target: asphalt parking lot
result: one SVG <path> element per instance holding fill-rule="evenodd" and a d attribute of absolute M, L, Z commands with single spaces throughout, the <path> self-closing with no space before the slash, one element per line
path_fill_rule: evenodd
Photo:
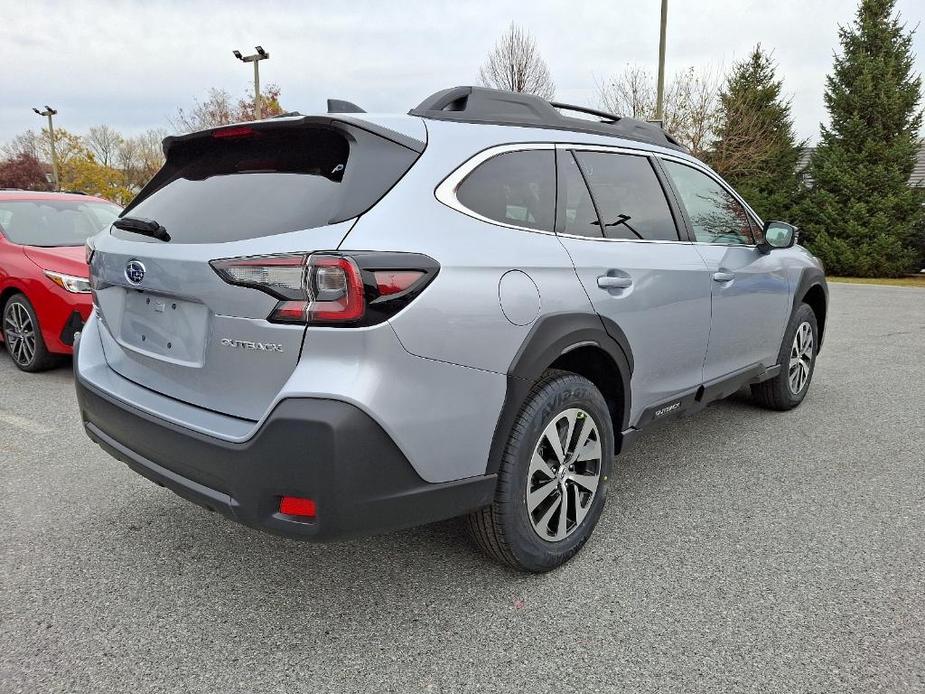
<path fill-rule="evenodd" d="M 925 691 L 925 290 L 834 284 L 828 333 L 809 396 L 800 409 L 780 415 L 756 409 L 744 393 L 643 438 L 631 453 L 619 459 L 609 504 L 593 539 L 570 565 L 544 577 L 518 575 L 481 558 L 457 521 L 334 545 L 310 545 L 256 533 L 188 503 L 131 472 L 98 449 L 82 433 L 68 368 L 40 375 L 20 374 L 3 352 L 0 363 L 0 510 L 3 526 L 0 607 L 0 692 L 227 692 L 686 691 L 722 692 Z"/>

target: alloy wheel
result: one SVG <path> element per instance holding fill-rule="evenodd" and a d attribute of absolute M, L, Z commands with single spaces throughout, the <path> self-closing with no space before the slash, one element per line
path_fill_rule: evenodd
<path fill-rule="evenodd" d="M 587 515 L 598 489 L 601 471 L 602 453 L 600 433 L 591 415 L 579 408 L 570 408 L 556 415 L 542 433 L 532 455 L 527 478 L 525 497 L 528 514 L 533 529 L 542 540 L 554 542 L 563 540 L 577 529 Z"/>
<path fill-rule="evenodd" d="M 814 350 L 814 341 L 812 328 L 808 322 L 803 322 L 797 329 L 791 349 L 788 376 L 789 387 L 793 395 L 798 395 L 805 387 L 811 374 Z"/>
<path fill-rule="evenodd" d="M 25 306 L 19 302 L 13 301 L 7 305 L 4 317 L 4 331 L 9 353 L 15 362 L 21 366 L 29 366 L 35 358 L 36 344 L 35 326 Z"/>

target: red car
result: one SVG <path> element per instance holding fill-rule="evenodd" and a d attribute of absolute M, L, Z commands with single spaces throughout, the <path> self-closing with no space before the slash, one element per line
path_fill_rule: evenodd
<path fill-rule="evenodd" d="M 89 316 L 92 305 L 84 245 L 87 239 L 110 225 L 122 209 L 103 199 L 77 194 L 0 190 L 0 315 L 3 321 L 0 336 L 17 367 L 25 371 L 40 371 L 56 365 L 62 355 L 71 354 L 75 334 Z"/>

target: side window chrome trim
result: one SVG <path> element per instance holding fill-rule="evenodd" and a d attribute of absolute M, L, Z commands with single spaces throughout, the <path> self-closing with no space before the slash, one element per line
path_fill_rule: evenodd
<path fill-rule="evenodd" d="M 656 152 L 643 149 L 637 149 L 618 146 L 557 143 L 555 146 L 557 150 L 572 151 L 585 151 L 632 155 L 644 157 L 650 157 L 656 154 Z"/>
<path fill-rule="evenodd" d="M 469 174 L 481 164 L 501 154 L 519 151 L 541 150 L 594 151 L 618 153 L 646 157 L 655 157 L 671 160 L 691 167 L 713 179 L 733 196 L 754 218 L 759 228 L 763 225 L 759 217 L 743 199 L 713 172 L 699 164 L 698 160 L 691 160 L 656 151 L 615 146 L 568 143 L 535 142 L 531 143 L 515 143 L 493 146 L 479 152 L 464 162 L 443 179 L 434 190 L 437 201 L 456 211 L 483 222 L 501 227 L 538 234 L 544 234 L 591 242 L 725 246 L 741 248 L 755 248 L 756 244 L 714 244 L 706 242 L 684 240 L 624 239 L 593 237 L 550 231 L 510 224 L 488 218 L 463 205 L 456 196 L 457 189 Z"/>
<path fill-rule="evenodd" d="M 556 144 L 548 143 L 516 143 L 494 146 L 488 148 L 472 156 L 448 175 L 435 189 L 435 196 L 438 201 L 452 209 L 473 218 L 496 226 L 535 233 L 555 235 L 554 230 L 545 230 L 511 224 L 488 218 L 462 204 L 457 197 L 457 190 L 467 176 L 479 166 L 489 160 L 499 155 L 511 152 L 539 150 L 555 151 Z"/>

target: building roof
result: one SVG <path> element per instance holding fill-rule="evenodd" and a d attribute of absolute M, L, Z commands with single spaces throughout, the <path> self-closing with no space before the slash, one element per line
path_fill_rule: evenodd
<path fill-rule="evenodd" d="M 921 186 L 925 187 L 925 142 L 920 147 L 917 153 L 915 165 L 909 181 L 910 185 L 915 186 Z M 802 151 L 797 166 L 797 171 L 803 171 L 808 165 L 811 157 L 815 150 L 815 147 L 805 147 Z M 808 172 L 802 177 L 807 186 L 812 186 L 812 179 Z"/>
<path fill-rule="evenodd" d="M 914 186 L 925 186 L 925 143 L 919 149 L 916 163 L 911 176 L 910 177 L 910 183 Z"/>

